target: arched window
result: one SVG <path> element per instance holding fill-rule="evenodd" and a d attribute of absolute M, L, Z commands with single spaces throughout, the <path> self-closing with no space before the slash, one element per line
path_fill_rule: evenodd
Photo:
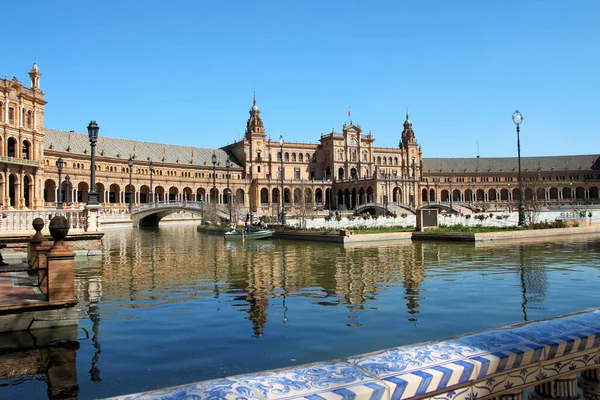
<path fill-rule="evenodd" d="M 22 158 L 25 159 L 30 160 L 31 158 L 30 149 L 30 145 L 28 141 L 23 141 L 22 146 Z"/>
<path fill-rule="evenodd" d="M 377 159 L 377 164 L 381 164 L 381 157 L 378 156 Z"/>
<path fill-rule="evenodd" d="M 398 165 L 398 158 L 396 157 L 394 157 L 394 165 Z"/>
<path fill-rule="evenodd" d="M 303 159 L 303 155 L 304 154 L 300 153 L 298 155 L 298 160 L 299 162 L 303 162 L 304 161 Z"/>
<path fill-rule="evenodd" d="M 281 161 L 282 157 L 282 155 L 281 151 L 279 152 L 277 152 L 277 160 L 280 161 Z"/>
<path fill-rule="evenodd" d="M 309 153 L 306 153 L 305 158 L 306 162 L 310 162 L 310 157 Z"/>
<path fill-rule="evenodd" d="M 295 162 L 296 162 L 296 153 L 292 153 L 292 161 Z"/>
<path fill-rule="evenodd" d="M 26 115 L 26 124 L 27 128 L 31 128 L 32 126 L 32 111 L 28 111 Z"/>
<path fill-rule="evenodd" d="M 284 160 L 287 161 L 289 161 L 289 154 L 287 151 L 284 156 Z"/>
<path fill-rule="evenodd" d="M 383 165 L 387 165 L 387 161 L 386 157 L 383 157 Z"/>

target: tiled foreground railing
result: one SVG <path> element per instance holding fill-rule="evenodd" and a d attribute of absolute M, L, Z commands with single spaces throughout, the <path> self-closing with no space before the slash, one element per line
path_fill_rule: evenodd
<path fill-rule="evenodd" d="M 401 347 L 335 361 L 318 363 L 292 368 L 231 377 L 139 394 L 119 397 L 119 399 L 169 399 L 173 398 L 228 399 L 455 399 L 520 399 L 525 388 L 536 388 L 529 394 L 530 400 L 553 399 L 574 399 L 579 397 L 578 384 L 586 400 L 600 400 L 599 360 L 600 332 L 600 309 L 593 309 L 551 319 L 509 326 L 499 329 L 480 332 L 446 340 Z"/>

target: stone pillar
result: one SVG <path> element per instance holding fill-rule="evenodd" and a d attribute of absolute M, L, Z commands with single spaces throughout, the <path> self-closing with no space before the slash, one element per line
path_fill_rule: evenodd
<path fill-rule="evenodd" d="M 74 271 L 75 263 L 74 261 L 75 253 L 68 248 L 64 241 L 69 231 L 67 219 L 63 215 L 59 215 L 52 218 L 49 225 L 49 229 L 51 234 L 54 239 L 54 243 L 46 256 L 48 268 L 48 302 L 51 304 L 69 304 L 76 303 L 74 279 Z"/>
<path fill-rule="evenodd" d="M 36 233 L 30 238 L 28 243 L 27 260 L 29 266 L 35 268 L 38 261 L 37 248 L 42 245 L 43 239 L 43 235 L 41 232 L 45 224 L 43 219 L 38 217 L 33 220 L 32 225 Z"/>
<path fill-rule="evenodd" d="M 583 392 L 583 396 L 585 400 L 600 400 L 600 368 L 595 368 L 589 370 L 583 371 L 578 379 L 579 385 Z"/>
<path fill-rule="evenodd" d="M 535 390 L 529 394 L 529 400 L 545 400 L 552 399 L 571 400 L 575 400 L 580 398 L 578 391 L 577 380 L 577 376 L 576 372 L 571 374 L 565 375 L 560 378 L 549 381 L 535 386 Z"/>
<path fill-rule="evenodd" d="M 99 213 L 101 206 L 99 205 L 92 205 L 88 204 L 86 207 L 86 223 L 85 232 L 95 232 L 100 230 L 98 221 Z"/>

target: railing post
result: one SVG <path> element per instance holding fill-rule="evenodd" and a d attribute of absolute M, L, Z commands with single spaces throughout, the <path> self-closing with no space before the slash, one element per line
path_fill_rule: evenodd
<path fill-rule="evenodd" d="M 583 396 L 585 400 L 600 400 L 600 368 L 596 368 L 592 369 L 583 371 L 578 379 L 579 385 L 583 392 Z"/>

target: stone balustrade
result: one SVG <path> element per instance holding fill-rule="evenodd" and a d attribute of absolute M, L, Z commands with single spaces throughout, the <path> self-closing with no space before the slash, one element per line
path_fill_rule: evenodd
<path fill-rule="evenodd" d="M 473 400 L 486 399 L 521 400 L 525 389 L 529 389 L 529 400 L 556 399 L 580 399 L 579 388 L 586 400 L 600 400 L 600 307 L 551 319 L 518 324 L 443 340 L 400 347 L 334 361 L 328 361 L 290 368 L 231 377 L 138 394 L 117 397 L 117 399 L 153 399 L 186 398 L 243 399 L 397 399 Z"/>
<path fill-rule="evenodd" d="M 63 210 L 0 210 L 0 233 L 8 232 L 12 233 L 19 232 L 31 232 L 32 221 L 36 218 L 42 218 L 47 224 L 54 215 L 63 215 L 67 218 L 70 232 L 86 231 L 86 219 L 87 213 L 85 209 L 65 209 Z"/>

